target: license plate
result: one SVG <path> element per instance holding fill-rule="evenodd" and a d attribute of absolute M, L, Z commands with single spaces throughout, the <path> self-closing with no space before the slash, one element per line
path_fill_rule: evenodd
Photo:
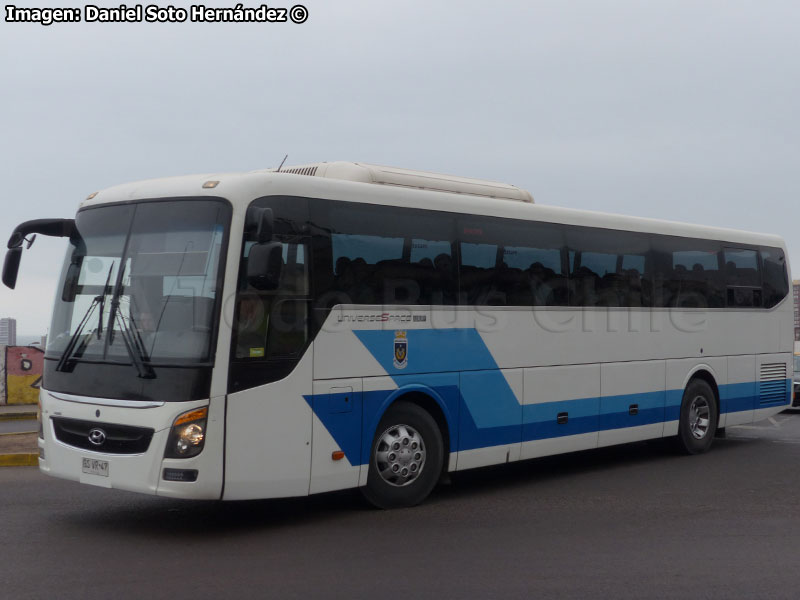
<path fill-rule="evenodd" d="M 85 474 L 107 477 L 109 476 L 109 462 L 101 460 L 86 458 L 82 458 L 82 472 Z"/>

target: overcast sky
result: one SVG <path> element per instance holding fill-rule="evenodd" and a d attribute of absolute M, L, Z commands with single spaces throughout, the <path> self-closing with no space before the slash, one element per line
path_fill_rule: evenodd
<path fill-rule="evenodd" d="M 780 234 L 786 238 L 794 265 L 800 265 L 800 5 L 799 1 L 531 1 L 477 2 L 305 0 L 310 16 L 306 24 L 58 24 L 47 27 L 0 22 L 0 179 L 2 183 L 0 233 L 3 246 L 16 223 L 37 217 L 70 217 L 86 194 L 125 181 L 198 172 L 239 171 L 276 166 L 287 152 L 289 164 L 326 160 L 356 160 L 497 180 L 527 188 L 539 203 L 686 221 Z M 0 315 L 17 317 L 19 334 L 45 334 L 49 313 L 65 242 L 41 237 L 24 256 L 17 290 L 0 289 Z M 208 6 L 234 6 L 209 0 Z M 84 8 L 79 2 L 58 5 Z"/>

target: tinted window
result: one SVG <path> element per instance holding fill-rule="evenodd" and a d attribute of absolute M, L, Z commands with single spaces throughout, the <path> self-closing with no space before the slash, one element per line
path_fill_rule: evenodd
<path fill-rule="evenodd" d="M 560 248 L 538 248 L 507 246 L 504 249 L 503 260 L 509 267 L 526 269 L 537 263 L 544 268 L 549 269 L 555 272 L 561 272 L 561 257 L 562 253 Z"/>
<path fill-rule="evenodd" d="M 443 255 L 450 257 L 451 253 L 451 241 L 442 241 L 419 239 L 414 238 L 412 244 L 410 259 L 410 263 L 422 263 L 427 260 L 433 262 L 438 257 Z"/>
<path fill-rule="evenodd" d="M 494 269 L 497 261 L 497 246 L 490 244 L 479 244 L 462 242 L 460 246 L 461 250 L 461 262 L 462 266 L 479 268 L 484 269 Z"/>
<path fill-rule="evenodd" d="M 623 255 L 622 268 L 624 270 L 635 270 L 644 275 L 646 264 L 646 255 L 627 255 Z"/>
<path fill-rule="evenodd" d="M 474 218 L 459 222 L 460 280 L 461 303 L 468 305 L 507 305 L 507 297 L 496 285 L 498 242 L 503 222 Z"/>
<path fill-rule="evenodd" d="M 654 242 L 657 263 L 656 290 L 656 305 L 666 307 L 693 308 L 720 308 L 725 306 L 725 287 L 719 264 L 720 247 L 717 242 L 667 236 L 657 236 Z"/>
<path fill-rule="evenodd" d="M 313 320 L 309 317 L 311 308 L 312 276 L 312 231 L 309 221 L 309 199 L 297 197 L 272 196 L 254 200 L 247 214 L 241 255 L 237 294 L 235 301 L 232 344 L 228 388 L 232 392 L 265 384 L 285 377 L 298 362 L 313 335 Z M 272 242 L 281 245 L 281 270 L 274 287 L 267 289 L 260 282 L 257 289 L 247 279 L 247 265 L 257 241 L 256 233 L 258 208 L 271 208 L 274 218 Z"/>
<path fill-rule="evenodd" d="M 566 305 L 568 298 L 567 275 L 563 272 L 562 257 L 564 248 L 563 229 L 560 225 L 489 218 L 481 219 L 476 217 L 460 219 L 458 229 L 460 238 L 461 266 L 460 274 L 462 302 L 469 305 L 521 306 Z"/>
<path fill-rule="evenodd" d="M 338 304 L 455 304 L 457 296 L 457 282 L 452 254 L 452 219 L 439 213 L 427 212 L 423 215 L 416 211 L 399 208 L 332 202 L 319 202 L 315 209 L 315 220 L 330 240 L 330 262 L 323 267 L 332 275 L 322 288 L 321 303 L 326 306 Z"/>
<path fill-rule="evenodd" d="M 616 253 L 606 254 L 608 253 L 591 252 L 580 252 L 580 267 L 591 271 L 600 277 L 616 273 L 617 257 Z"/>
<path fill-rule="evenodd" d="M 761 254 L 762 262 L 763 304 L 765 308 L 772 308 L 781 302 L 789 294 L 789 287 L 784 253 L 781 249 L 773 248 L 761 248 Z"/>
<path fill-rule="evenodd" d="M 727 248 L 724 250 L 725 272 L 726 281 L 729 286 L 746 286 L 757 287 L 761 285 L 758 264 L 758 256 L 756 250 Z"/>
<path fill-rule="evenodd" d="M 334 265 L 338 266 L 359 260 L 367 264 L 373 265 L 386 260 L 401 260 L 403 256 L 404 237 L 384 237 L 371 235 L 335 233 L 331 235 Z"/>
<path fill-rule="evenodd" d="M 757 251 L 749 249 L 724 248 L 724 275 L 727 286 L 727 303 L 729 307 L 760 307 L 762 303 L 762 295 Z"/>
<path fill-rule="evenodd" d="M 570 250 L 570 304 L 574 306 L 597 306 L 626 307 L 649 306 L 651 302 L 652 277 L 649 269 L 650 242 L 648 236 L 631 232 L 577 227 L 568 227 L 567 240 Z"/>
<path fill-rule="evenodd" d="M 301 199 L 275 197 L 256 200 L 251 206 L 271 208 L 274 216 L 274 232 L 271 242 L 281 244 L 281 267 L 280 276 L 274 289 L 257 289 L 250 284 L 246 276 L 248 259 L 257 242 L 254 219 L 249 218 L 243 241 L 235 314 L 233 349 L 234 358 L 256 362 L 268 360 L 298 358 L 309 341 L 309 321 L 308 317 L 310 289 L 309 241 L 307 219 L 307 203 Z M 250 218 L 257 213 L 248 211 Z"/>
<path fill-rule="evenodd" d="M 307 297 L 309 288 L 309 271 L 305 259 L 308 242 L 307 238 L 276 234 L 274 239 L 283 245 L 283 262 L 280 280 L 275 290 L 255 290 L 243 281 L 237 299 L 237 310 L 234 349 L 235 358 L 265 359 L 296 356 L 304 349 L 308 339 Z M 254 242 L 246 242 L 243 258 L 244 263 Z"/>
<path fill-rule="evenodd" d="M 718 271 L 719 267 L 718 260 L 718 255 L 716 250 L 690 250 L 688 251 L 677 251 L 672 253 L 672 268 L 680 271 L 681 269 L 692 270 L 701 270 Z"/>
<path fill-rule="evenodd" d="M 761 306 L 760 278 L 762 268 L 771 307 L 789 292 L 783 255 L 778 249 L 766 249 L 762 267 L 756 250 L 724 247 L 716 241 L 476 216 L 453 217 L 449 214 L 381 206 L 319 201 L 313 221 L 322 228 L 326 244 L 320 244 L 321 267 L 316 280 L 320 283 L 321 307 L 342 303 L 375 304 L 455 304 L 499 306 L 573 306 L 723 308 L 727 306 Z M 730 287 L 751 289 L 731 296 Z"/>

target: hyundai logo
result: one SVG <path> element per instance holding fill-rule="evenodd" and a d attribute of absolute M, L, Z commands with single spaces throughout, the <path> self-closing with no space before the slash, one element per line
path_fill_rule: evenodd
<path fill-rule="evenodd" d="M 106 434 L 103 430 L 98 428 L 93 428 L 95 429 L 91 429 L 88 435 L 88 439 L 90 443 L 96 446 L 102 446 L 106 440 Z"/>

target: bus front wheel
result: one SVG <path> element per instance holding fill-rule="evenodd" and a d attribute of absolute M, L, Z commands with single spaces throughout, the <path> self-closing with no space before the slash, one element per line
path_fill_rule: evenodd
<path fill-rule="evenodd" d="M 677 446 L 680 451 L 687 454 L 697 454 L 705 452 L 710 448 L 717 428 L 718 420 L 717 401 L 714 392 L 709 384 L 701 379 L 694 379 L 689 384 L 684 393 L 680 413 Z"/>
<path fill-rule="evenodd" d="M 442 469 L 444 452 L 441 432 L 432 416 L 418 405 L 402 401 L 391 406 L 379 423 L 371 448 L 367 485 L 361 489 L 367 500 L 379 508 L 393 508 L 413 506 L 423 501 L 430 493 L 438 481 Z"/>

